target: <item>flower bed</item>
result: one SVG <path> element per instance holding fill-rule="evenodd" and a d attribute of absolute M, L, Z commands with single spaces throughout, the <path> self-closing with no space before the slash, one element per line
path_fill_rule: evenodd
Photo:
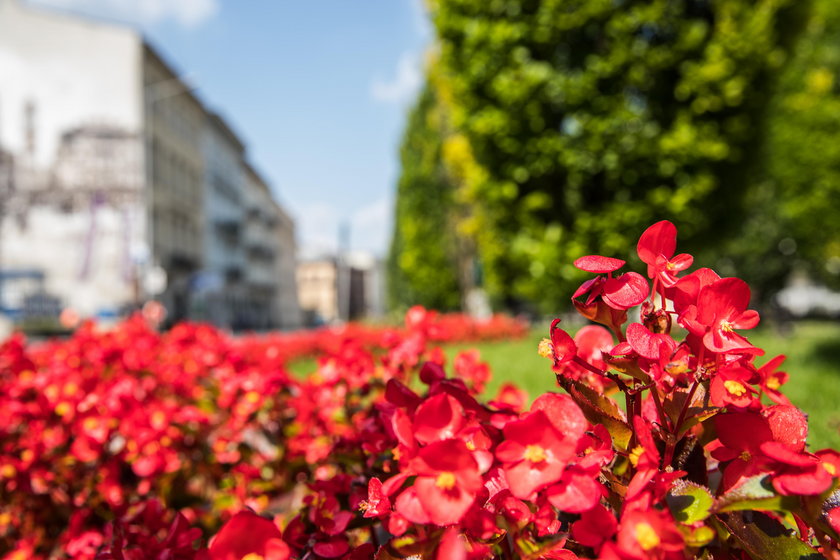
<path fill-rule="evenodd" d="M 702 268 L 680 276 L 693 263 L 690 255 L 675 255 L 676 228 L 662 221 L 644 232 L 637 248 L 648 278 L 634 272 L 618 273 L 624 261 L 595 255 L 577 259 L 576 266 L 595 275 L 572 296 L 576 309 L 594 323 L 570 337 L 555 320 L 539 350 L 565 394 L 544 394 L 528 407 L 524 393 L 508 384 L 488 403 L 478 401 L 490 370 L 471 352 L 462 353 L 449 365 L 432 343 L 464 336 L 510 334 L 500 325 L 481 332 L 461 319 L 452 322 L 418 308 L 408 314 L 405 330 L 383 331 L 358 327 L 318 333 L 324 339 L 271 337 L 231 340 L 209 327 L 183 325 L 159 336 L 138 317 L 107 333 L 86 325 L 69 340 L 28 349 L 19 337 L 6 342 L 0 351 L 0 411 L 0 551 L 9 558 L 198 559 L 374 558 L 473 559 L 801 558 L 819 554 L 835 559 L 840 526 L 839 453 L 806 450 L 807 420 L 779 391 L 788 378 L 778 357 L 759 367 L 754 361 L 763 353 L 738 332 L 758 324 L 746 284 Z M 291 378 L 283 366 L 291 355 L 320 352 L 318 372 L 303 381 Z"/>

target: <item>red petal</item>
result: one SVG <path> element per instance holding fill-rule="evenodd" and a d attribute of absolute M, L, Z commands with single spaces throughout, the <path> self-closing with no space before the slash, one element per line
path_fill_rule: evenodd
<path fill-rule="evenodd" d="M 762 443 L 760 448 L 763 453 L 770 458 L 786 465 L 797 467 L 809 467 L 819 463 L 817 458 L 808 454 L 795 451 L 783 443 L 773 441 Z"/>
<path fill-rule="evenodd" d="M 660 255 L 669 258 L 673 255 L 676 247 L 676 242 L 677 230 L 673 223 L 667 220 L 663 220 L 652 225 L 642 234 L 637 245 L 637 252 L 641 260 L 648 264 L 654 264 L 656 257 Z"/>
<path fill-rule="evenodd" d="M 446 393 L 440 393 L 425 401 L 417 409 L 414 421 L 414 435 L 417 441 L 426 444 L 451 438 L 460 430 L 464 423 L 464 409 L 455 398 Z"/>
<path fill-rule="evenodd" d="M 670 259 L 670 263 L 673 267 L 674 271 L 681 271 L 686 269 L 690 267 L 693 263 L 693 256 L 687 253 L 683 253 L 674 257 Z"/>
<path fill-rule="evenodd" d="M 608 540 L 617 532 L 618 526 L 617 521 L 613 514 L 600 504 L 595 507 L 583 513 L 580 520 L 576 522 L 572 525 L 572 535 L 574 539 L 582 545 L 597 549 L 601 543 Z"/>
<path fill-rule="evenodd" d="M 505 474 L 511 493 L 516 497 L 524 500 L 529 498 L 534 491 L 558 481 L 562 475 L 565 465 L 564 463 L 544 461 L 535 464 L 523 459 L 522 462 L 504 469 Z"/>
<path fill-rule="evenodd" d="M 772 440 L 773 436 L 767 420 L 757 413 L 736 412 L 738 413 L 719 414 L 713 419 L 721 443 L 728 448 L 739 452 L 744 451 L 749 451 L 754 453 L 759 450 L 760 444 Z"/>
<path fill-rule="evenodd" d="M 588 428 L 588 423 L 580 408 L 569 395 L 546 393 L 537 398 L 531 406 L 532 411 L 541 410 L 545 413 L 548 419 L 560 434 L 575 441 L 581 438 Z"/>
<path fill-rule="evenodd" d="M 772 481 L 774 488 L 782 494 L 789 495 L 817 495 L 828 489 L 831 485 L 832 477 L 825 469 L 818 465 L 816 468 L 807 470 L 803 472 L 797 469 L 793 469 L 789 472 L 784 472 L 775 476 Z"/>
<path fill-rule="evenodd" d="M 747 310 L 738 317 L 733 318 L 732 323 L 733 327 L 739 329 L 751 329 L 758 325 L 760 320 L 760 317 L 757 311 L 753 310 Z"/>
<path fill-rule="evenodd" d="M 639 323 L 631 323 L 626 330 L 627 341 L 635 352 L 641 356 L 650 359 L 658 359 L 660 355 L 659 346 L 660 348 L 660 342 L 654 334 L 643 325 Z"/>
<path fill-rule="evenodd" d="M 711 326 L 721 320 L 733 321 L 745 311 L 750 302 L 750 290 L 746 282 L 738 278 L 723 278 L 700 290 L 698 298 L 698 320 L 707 326 Z"/>
<path fill-rule="evenodd" d="M 647 280 L 639 274 L 634 272 L 628 272 L 617 278 L 612 278 L 606 281 L 604 285 L 604 290 L 603 299 L 607 304 L 616 309 L 625 310 L 640 304 L 646 299 L 649 293 L 649 286 Z"/>
<path fill-rule="evenodd" d="M 463 537 L 459 533 L 456 529 L 451 528 L 446 530 L 440 542 L 436 556 L 437 560 L 467 560 L 467 551 Z"/>
<path fill-rule="evenodd" d="M 313 552 L 319 556 L 326 558 L 337 558 L 347 553 L 349 549 L 349 545 L 345 537 L 335 537 L 328 541 L 316 543 L 313 547 Z"/>
<path fill-rule="evenodd" d="M 574 261 L 574 266 L 587 272 L 600 274 L 605 273 L 609 273 L 619 269 L 625 264 L 624 260 L 595 255 L 581 257 Z"/>
<path fill-rule="evenodd" d="M 395 510 L 406 519 L 412 523 L 422 524 L 426 524 L 430 522 L 430 517 L 421 504 L 418 497 L 416 487 L 410 487 L 400 494 L 397 498 L 395 504 Z"/>
<path fill-rule="evenodd" d="M 552 323 L 550 329 L 550 336 L 553 348 L 555 365 L 571 361 L 577 354 L 577 347 L 572 337 L 564 330 L 558 327 L 560 319 L 555 319 Z"/>
<path fill-rule="evenodd" d="M 801 451 L 804 449 L 808 433 L 808 425 L 807 418 L 801 410 L 794 406 L 779 405 L 766 408 L 762 411 L 762 415 L 767 419 L 775 441 L 788 445 L 792 450 Z"/>
<path fill-rule="evenodd" d="M 241 558 L 249 554 L 264 554 L 268 542 L 273 539 L 281 539 L 281 532 L 272 521 L 264 518 L 251 511 L 247 510 L 235 514 L 217 533 L 210 544 L 209 551 L 212 559 Z"/>
<path fill-rule="evenodd" d="M 547 494 L 549 502 L 563 512 L 574 513 L 581 513 L 594 507 L 598 502 L 602 494 L 601 487 L 591 475 L 584 473 L 567 471 L 563 476 L 560 483 L 548 489 Z"/>
<path fill-rule="evenodd" d="M 441 488 L 437 485 L 435 477 L 417 477 L 414 486 L 417 492 L 417 497 L 423 508 L 428 514 L 431 522 L 441 526 L 459 523 L 475 500 L 475 494 L 465 491 L 459 484 L 448 490 Z"/>

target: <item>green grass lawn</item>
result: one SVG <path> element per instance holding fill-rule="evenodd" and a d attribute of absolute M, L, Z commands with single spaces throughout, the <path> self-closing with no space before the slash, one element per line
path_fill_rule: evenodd
<path fill-rule="evenodd" d="M 759 364 L 779 354 L 785 354 L 787 359 L 781 368 L 790 375 L 790 380 L 783 390 L 790 400 L 809 415 L 811 449 L 829 447 L 840 450 L 840 324 L 833 322 L 802 322 L 792 325 L 789 333 L 782 335 L 770 328 L 759 329 L 748 333 L 750 341 L 768 353 L 757 360 Z M 514 341 L 456 345 L 446 347 L 448 355 L 453 356 L 464 348 L 478 348 L 484 361 L 489 363 L 493 372 L 493 380 L 487 390 L 487 395 L 494 395 L 502 382 L 510 381 L 527 390 L 532 398 L 546 391 L 557 390 L 548 360 L 539 357 L 536 350 L 538 342 L 547 335 L 547 327 L 530 332 L 528 337 Z"/>
<path fill-rule="evenodd" d="M 790 380 L 783 390 L 793 403 L 801 408 L 809 415 L 810 433 L 809 441 L 813 450 L 829 447 L 840 450 L 840 324 L 833 322 L 802 322 L 793 325 L 789 333 L 782 335 L 770 328 L 759 329 L 748 333 L 752 343 L 766 350 L 767 354 L 757 360 L 760 365 L 777 354 L 784 354 L 788 357 L 782 369 L 790 374 Z M 490 364 L 493 378 L 486 391 L 487 396 L 495 395 L 500 385 L 509 381 L 528 391 L 532 399 L 546 391 L 558 390 L 548 361 L 537 354 L 537 343 L 548 334 L 548 325 L 534 330 L 526 337 L 519 340 L 450 345 L 444 347 L 450 359 L 460 350 L 478 348 L 482 359 Z M 316 365 L 314 360 L 308 359 L 290 363 L 290 370 L 301 376 L 314 371 Z"/>

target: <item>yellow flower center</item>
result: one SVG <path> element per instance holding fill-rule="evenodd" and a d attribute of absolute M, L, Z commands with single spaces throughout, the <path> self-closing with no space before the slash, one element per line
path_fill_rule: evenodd
<path fill-rule="evenodd" d="M 746 393 L 746 387 L 741 382 L 733 380 L 728 380 L 724 382 L 724 386 L 728 393 L 736 397 L 740 397 Z"/>
<path fill-rule="evenodd" d="M 767 381 L 766 384 L 767 388 L 774 390 L 778 390 L 780 388 L 781 384 L 778 378 L 774 377 L 770 377 Z"/>
<path fill-rule="evenodd" d="M 553 346 L 550 340 L 545 338 L 540 341 L 538 348 L 538 353 L 541 357 L 546 358 L 552 358 L 554 353 Z"/>
<path fill-rule="evenodd" d="M 720 330 L 724 332 L 733 332 L 734 329 L 732 324 L 728 321 L 725 320 L 720 322 Z"/>
<path fill-rule="evenodd" d="M 652 526 L 646 522 L 639 522 L 635 528 L 635 533 L 636 539 L 642 549 L 646 551 L 652 550 L 660 544 L 661 540 L 660 538 Z"/>
<path fill-rule="evenodd" d="M 436 486 L 444 490 L 449 490 L 453 488 L 456 483 L 456 479 L 455 475 L 451 472 L 441 472 L 438 476 L 435 482 Z"/>
<path fill-rule="evenodd" d="M 545 449 L 540 446 L 536 445 L 528 445 L 525 450 L 524 454 L 524 458 L 529 461 L 533 463 L 539 463 L 544 461 L 547 459 L 547 455 Z"/>
<path fill-rule="evenodd" d="M 644 446 L 638 445 L 631 451 L 629 455 L 629 459 L 631 463 L 634 467 L 638 464 L 640 458 L 644 452 Z"/>
<path fill-rule="evenodd" d="M 56 407 L 55 412 L 57 415 L 62 417 L 68 415 L 72 410 L 72 406 L 67 402 L 64 401 L 59 403 Z"/>
<path fill-rule="evenodd" d="M 249 553 L 240 560 L 264 560 L 264 556 L 254 553 Z"/>
<path fill-rule="evenodd" d="M 10 464 L 5 464 L 0 470 L 0 476 L 7 478 L 11 478 L 15 476 L 17 472 L 14 466 Z"/>
<path fill-rule="evenodd" d="M 837 470 L 834 464 L 827 462 L 823 462 L 822 465 L 825 469 L 830 475 L 835 476 Z"/>

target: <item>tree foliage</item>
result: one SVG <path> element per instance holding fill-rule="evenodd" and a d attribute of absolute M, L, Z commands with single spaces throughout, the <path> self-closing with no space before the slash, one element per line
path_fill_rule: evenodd
<path fill-rule="evenodd" d="M 389 275 L 389 297 L 392 308 L 403 309 L 416 304 L 440 310 L 458 309 L 461 303 L 457 267 L 457 251 L 453 221 L 454 195 L 453 186 L 446 173 L 441 158 L 444 129 L 442 109 L 432 88 L 427 86 L 421 94 L 409 118 L 401 150 L 401 174 L 398 186 L 394 232 L 388 261 Z"/>
<path fill-rule="evenodd" d="M 581 278 L 568 263 L 582 253 L 628 256 L 627 231 L 639 231 L 643 224 L 666 217 L 677 223 L 690 251 L 734 232 L 742 219 L 745 192 L 755 166 L 771 86 L 802 19 L 803 4 L 785 0 L 674 1 L 556 0 L 431 0 L 430 8 L 438 39 L 439 56 L 437 90 L 457 132 L 445 141 L 443 157 L 472 212 L 463 229 L 476 239 L 489 291 L 503 304 L 522 299 L 544 302 L 546 309 L 558 308 L 565 287 Z"/>
<path fill-rule="evenodd" d="M 773 221 L 782 229 L 777 233 L 780 251 L 789 257 L 795 255 L 803 266 L 807 266 L 813 276 L 836 287 L 840 287 L 840 141 L 837 136 L 840 132 L 840 4 L 834 0 L 818 0 L 814 5 L 813 14 L 793 57 L 782 76 L 778 93 L 772 102 L 768 129 L 766 197 L 774 199 L 777 213 Z"/>

